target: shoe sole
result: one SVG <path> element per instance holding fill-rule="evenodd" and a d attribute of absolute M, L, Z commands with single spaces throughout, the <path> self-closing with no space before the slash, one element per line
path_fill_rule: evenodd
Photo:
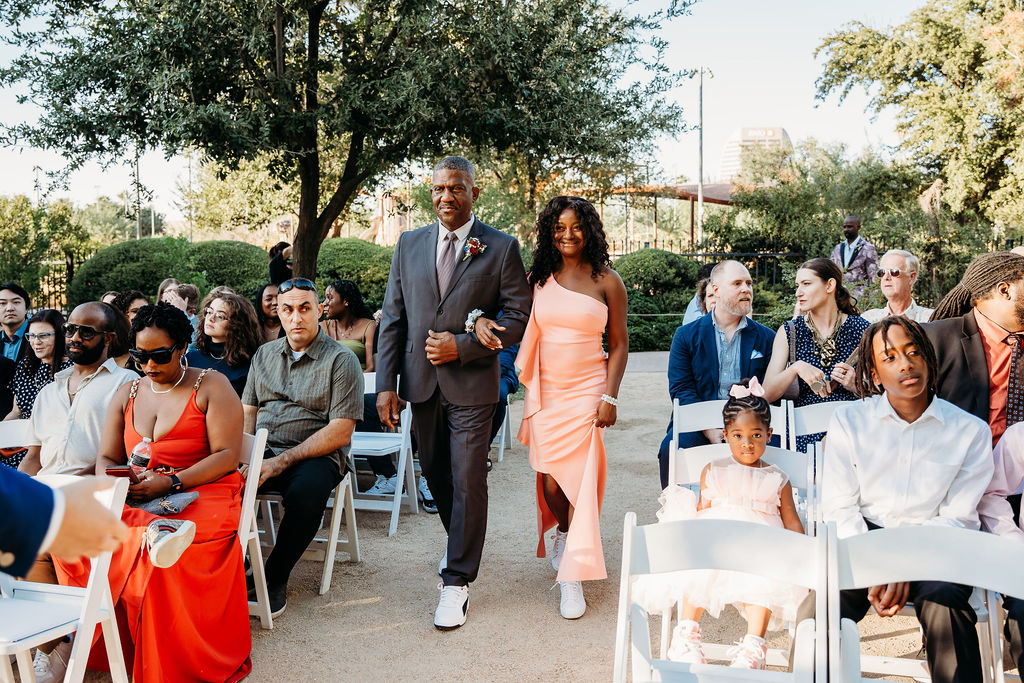
<path fill-rule="evenodd" d="M 277 618 L 285 612 L 287 608 L 287 603 L 276 611 L 272 611 L 269 615 L 273 618 Z"/>
<path fill-rule="evenodd" d="M 196 527 L 193 522 L 167 537 L 155 548 L 150 551 L 150 558 L 153 565 L 158 568 L 168 568 L 174 565 L 191 544 L 195 537 Z"/>

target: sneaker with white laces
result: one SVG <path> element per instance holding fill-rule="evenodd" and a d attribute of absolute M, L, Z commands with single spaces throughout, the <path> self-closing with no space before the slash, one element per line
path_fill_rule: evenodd
<path fill-rule="evenodd" d="M 426 480 L 424 476 L 421 475 L 419 480 L 418 487 L 420 502 L 424 510 L 429 513 L 436 513 L 438 512 L 436 504 L 432 494 L 431 493 Z"/>
<path fill-rule="evenodd" d="M 564 551 L 567 536 L 567 532 L 562 532 L 556 527 L 552 539 L 551 562 L 553 569 L 557 572 L 559 568 L 562 555 Z"/>
<path fill-rule="evenodd" d="M 765 669 L 766 645 L 764 639 L 747 633 L 744 638 L 728 651 L 728 655 L 733 657 L 729 667 L 749 669 Z"/>
<path fill-rule="evenodd" d="M 573 620 L 582 617 L 586 610 L 586 603 L 583 594 L 581 581 L 560 581 L 556 584 L 561 588 L 560 612 L 561 616 L 566 619 Z"/>
<path fill-rule="evenodd" d="M 195 536 L 196 528 L 194 522 L 187 520 L 158 518 L 149 523 L 143 533 L 144 539 L 152 564 L 158 568 L 167 568 L 175 564 L 192 542 Z"/>
<path fill-rule="evenodd" d="M 466 622 L 468 609 L 468 586 L 445 585 L 439 582 L 438 587 L 441 592 L 434 616 L 434 626 L 439 630 L 452 630 L 461 626 Z"/>
<path fill-rule="evenodd" d="M 397 489 L 400 475 L 396 474 L 391 477 L 386 477 L 382 475 L 377 475 L 376 483 L 364 493 L 368 495 L 393 495 Z"/>
<path fill-rule="evenodd" d="M 74 640 L 63 640 L 47 655 L 37 648 L 33 664 L 33 669 L 37 683 L 57 683 L 64 680 Z"/>
<path fill-rule="evenodd" d="M 690 620 L 682 620 L 673 630 L 670 647 L 667 653 L 668 660 L 682 663 L 697 664 L 705 664 L 706 660 L 702 649 L 700 628 L 697 622 Z"/>

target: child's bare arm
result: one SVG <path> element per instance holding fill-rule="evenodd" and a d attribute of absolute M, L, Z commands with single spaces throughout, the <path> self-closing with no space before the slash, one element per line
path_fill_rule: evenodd
<path fill-rule="evenodd" d="M 789 530 L 804 534 L 804 529 L 801 523 L 795 505 L 791 483 L 787 482 L 784 486 L 780 494 L 780 512 L 784 527 Z"/>
<path fill-rule="evenodd" d="M 700 478 L 700 495 L 697 507 L 697 510 L 702 510 L 709 507 L 709 501 L 705 495 L 706 483 L 706 477 L 709 471 L 710 464 L 703 469 Z"/>

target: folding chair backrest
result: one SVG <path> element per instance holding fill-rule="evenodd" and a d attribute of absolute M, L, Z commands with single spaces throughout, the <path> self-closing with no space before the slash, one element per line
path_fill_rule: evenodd
<path fill-rule="evenodd" d="M 375 379 L 376 373 L 374 372 L 363 372 L 364 388 L 364 393 L 376 393 Z"/>
<path fill-rule="evenodd" d="M 699 482 L 701 472 L 707 464 L 719 459 L 731 457 L 731 452 L 727 444 L 715 444 L 682 449 L 677 452 L 675 472 L 670 473 L 669 481 L 682 485 Z M 810 455 L 775 447 L 768 446 L 762 459 L 766 463 L 777 466 L 785 472 L 793 487 L 806 490 L 813 482 L 813 467 Z"/>
<path fill-rule="evenodd" d="M 797 407 L 793 411 L 793 435 L 800 436 L 819 433 L 827 431 L 833 413 L 840 407 L 854 403 L 851 401 L 835 401 Z"/>
<path fill-rule="evenodd" d="M 27 439 L 29 420 L 25 419 L 0 421 L 0 448 L 15 448 L 24 446 Z"/>
<path fill-rule="evenodd" d="M 239 541 L 242 545 L 244 550 L 247 538 L 254 530 L 253 520 L 255 513 L 255 504 L 261 468 L 268 436 L 268 430 L 263 428 L 258 430 L 255 435 L 243 433 L 242 449 L 239 458 L 239 464 L 248 466 L 245 482 L 238 532 Z"/>
<path fill-rule="evenodd" d="M 722 411 L 726 400 L 715 400 L 683 405 L 673 400 L 673 426 L 676 437 L 681 433 L 693 432 L 723 427 Z M 772 426 L 785 444 L 785 433 L 786 415 L 785 408 L 780 406 L 770 406 Z"/>

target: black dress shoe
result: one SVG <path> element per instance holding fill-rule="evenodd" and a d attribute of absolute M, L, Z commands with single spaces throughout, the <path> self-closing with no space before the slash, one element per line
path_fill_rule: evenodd
<path fill-rule="evenodd" d="M 268 587 L 271 617 L 278 617 L 285 611 L 287 604 L 286 593 L 287 583 L 280 586 Z"/>

